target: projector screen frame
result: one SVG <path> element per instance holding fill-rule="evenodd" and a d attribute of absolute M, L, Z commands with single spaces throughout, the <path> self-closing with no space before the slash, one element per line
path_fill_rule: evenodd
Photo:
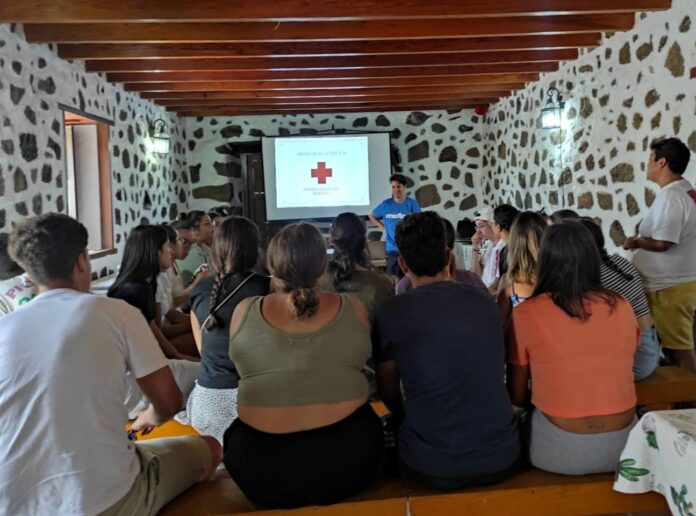
<path fill-rule="evenodd" d="M 391 131 L 371 131 L 330 129 L 310 134 L 302 133 L 280 135 L 264 135 L 261 139 L 265 196 L 266 218 L 268 224 L 284 224 L 300 221 L 329 222 L 340 212 L 351 211 L 366 219 L 374 207 L 391 195 L 388 179 L 394 172 L 394 159 L 396 150 L 392 141 Z M 370 195 L 369 205 L 351 206 L 339 206 L 316 208 L 277 208 L 275 153 L 275 140 L 279 139 L 304 138 L 319 138 L 336 136 L 340 137 L 361 136 L 368 136 L 369 181 Z M 371 152 L 374 152 L 369 139 L 370 135 L 386 135 L 388 151 L 386 155 L 388 173 L 384 177 L 372 178 L 372 159 Z M 267 160 L 269 154 L 272 158 L 273 172 L 268 171 L 269 164 Z M 265 141 L 273 141 L 269 146 Z M 278 211 L 286 213 L 278 215 Z M 382 157 L 374 159 L 381 161 Z"/>

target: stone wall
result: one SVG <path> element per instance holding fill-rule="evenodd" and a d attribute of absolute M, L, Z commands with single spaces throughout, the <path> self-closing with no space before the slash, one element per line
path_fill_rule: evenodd
<path fill-rule="evenodd" d="M 52 45 L 29 45 L 24 38 L 21 26 L 0 24 L 0 231 L 8 232 L 13 224 L 25 218 L 50 211 L 67 212 L 65 149 L 63 113 L 58 103 L 113 121 L 110 134 L 114 236 L 117 249 L 121 250 L 129 229 L 142 221 L 158 222 L 170 219 L 183 207 L 187 206 L 189 192 L 185 167 L 185 133 L 178 119 L 135 94 L 127 93 L 119 86 L 110 84 L 100 75 L 83 72 L 84 68 L 79 62 L 69 63 L 58 58 Z M 170 155 L 163 159 L 151 153 L 147 125 L 157 118 L 163 118 L 168 125 L 172 138 Z M 100 276 L 113 270 L 120 261 L 120 253 L 93 261 L 93 268 Z"/>
<path fill-rule="evenodd" d="M 389 131 L 396 150 L 393 164 L 394 170 L 405 174 L 410 181 L 410 191 L 423 207 L 434 210 L 454 222 L 471 213 L 478 204 L 480 196 L 481 159 L 483 147 L 480 131 L 481 119 L 471 110 L 461 111 L 401 112 L 350 114 L 260 116 L 248 117 L 186 118 L 186 132 L 189 136 L 187 144 L 187 158 L 192 190 L 191 208 L 205 209 L 229 202 L 239 206 L 242 198 L 241 169 L 239 158 L 229 144 L 236 142 L 259 141 L 260 136 L 269 136 L 299 134 L 311 135 L 323 130 L 340 129 L 367 131 Z"/>
<path fill-rule="evenodd" d="M 557 72 L 546 74 L 537 82 L 492 106 L 485 120 L 485 143 L 483 195 L 491 203 L 509 202 L 521 208 L 544 209 L 548 212 L 564 207 L 575 209 L 581 214 L 601 219 L 609 248 L 621 245 L 626 235 L 632 235 L 659 188 L 646 180 L 645 174 L 650 142 L 657 137 L 676 136 L 687 143 L 696 154 L 696 80 L 689 79 L 689 69 L 696 65 L 696 0 L 674 0 L 671 10 L 638 15 L 634 29 L 630 32 L 607 35 L 599 47 L 583 54 L 578 60 L 564 64 Z M 566 102 L 562 130 L 543 130 L 540 123 L 540 111 L 546 102 L 546 92 L 549 87 L 558 87 Z M 686 178 L 696 180 L 696 155 L 692 159 Z"/>

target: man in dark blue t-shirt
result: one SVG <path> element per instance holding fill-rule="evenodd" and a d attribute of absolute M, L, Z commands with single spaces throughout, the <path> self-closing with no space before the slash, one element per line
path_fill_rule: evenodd
<path fill-rule="evenodd" d="M 406 216 L 396 230 L 396 241 L 400 252 L 399 263 L 415 288 L 407 293 L 385 300 L 376 310 L 373 331 L 373 344 L 380 395 L 396 419 L 402 422 L 398 442 L 401 469 L 407 477 L 430 488 L 451 489 L 499 482 L 516 470 L 520 452 L 520 438 L 504 383 L 504 354 L 503 323 L 495 302 L 486 291 L 449 281 L 447 271 L 451 253 L 446 247 L 444 226 L 440 217 L 432 211 Z M 400 380 L 403 386 L 403 399 L 400 387 Z"/>
<path fill-rule="evenodd" d="M 391 185 L 392 197 L 381 202 L 369 215 L 371 222 L 384 230 L 386 234 L 386 242 L 385 249 L 387 257 L 387 272 L 398 279 L 404 276 L 397 263 L 398 253 L 398 247 L 395 240 L 395 229 L 397 225 L 406 215 L 420 212 L 421 209 L 417 201 L 406 196 L 406 186 L 407 182 L 406 177 L 401 174 L 393 174 L 389 179 Z"/>

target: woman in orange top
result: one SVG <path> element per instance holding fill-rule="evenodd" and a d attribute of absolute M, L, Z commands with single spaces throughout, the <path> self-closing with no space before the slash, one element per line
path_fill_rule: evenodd
<path fill-rule="evenodd" d="M 512 311 L 512 335 L 508 351 L 508 388 L 514 405 L 526 405 L 529 395 L 528 380 L 532 379 L 531 401 L 535 408 L 531 421 L 530 461 L 538 468 L 561 474 L 584 474 L 613 471 L 635 420 L 636 399 L 632 371 L 634 357 L 639 341 L 639 329 L 630 304 L 619 295 L 601 286 L 599 254 L 589 231 L 578 221 L 564 221 L 547 229 L 543 238 L 539 257 L 538 278 L 533 297 Z"/>

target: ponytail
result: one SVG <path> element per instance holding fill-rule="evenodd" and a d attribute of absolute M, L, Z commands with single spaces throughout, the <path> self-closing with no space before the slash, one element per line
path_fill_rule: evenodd
<path fill-rule="evenodd" d="M 620 269 L 617 264 L 613 261 L 604 248 L 600 249 L 600 256 L 603 263 L 609 268 L 623 277 L 625 281 L 629 282 L 633 280 L 634 276 Z"/>
<path fill-rule="evenodd" d="M 354 265 L 355 264 L 353 258 L 349 252 L 337 247 L 333 256 L 328 265 L 328 274 L 334 288 L 337 292 L 341 292 L 345 291 L 345 287 L 343 283 L 349 280 L 352 276 Z"/>
<path fill-rule="evenodd" d="M 298 288 L 290 291 L 289 301 L 292 312 L 297 319 L 306 319 L 313 316 L 318 311 L 319 305 L 319 296 L 316 289 L 312 288 Z"/>

